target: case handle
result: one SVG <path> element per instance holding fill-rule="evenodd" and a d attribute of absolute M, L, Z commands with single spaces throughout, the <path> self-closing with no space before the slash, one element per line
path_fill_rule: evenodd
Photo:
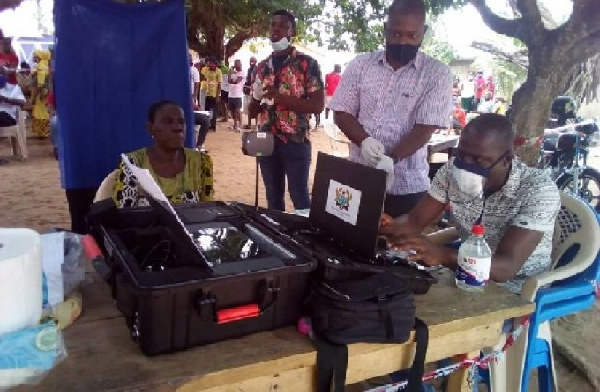
<path fill-rule="evenodd" d="M 93 266 L 96 271 L 104 280 L 108 282 L 111 276 L 111 268 L 107 264 L 101 251 L 95 239 L 90 234 L 86 234 L 88 235 L 83 236 L 82 241 L 83 248 L 86 255 L 91 262 Z"/>
<path fill-rule="evenodd" d="M 231 308 L 222 309 L 217 312 L 217 324 L 223 324 L 250 318 L 258 317 L 260 314 L 260 309 L 258 304 L 255 303 Z"/>
<path fill-rule="evenodd" d="M 273 280 L 267 278 L 261 285 L 258 296 L 259 301 L 239 306 L 217 310 L 217 300 L 213 293 L 200 292 L 195 303 L 196 310 L 200 317 L 206 321 L 215 324 L 224 324 L 243 320 L 258 317 L 266 312 L 276 304 L 277 300 L 277 293 L 281 290 Z"/>

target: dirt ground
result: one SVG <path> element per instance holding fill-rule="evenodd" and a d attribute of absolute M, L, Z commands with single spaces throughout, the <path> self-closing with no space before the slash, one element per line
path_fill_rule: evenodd
<path fill-rule="evenodd" d="M 59 172 L 57 162 L 52 155 L 52 149 L 49 141 L 28 139 L 28 143 L 30 158 L 24 162 L 12 160 L 9 164 L 0 166 L 0 227 L 27 227 L 43 232 L 53 227 L 69 228 L 70 223 L 64 191 L 60 187 Z M 215 198 L 223 200 L 235 200 L 253 204 L 254 200 L 255 159 L 242 155 L 240 134 L 229 131 L 220 123 L 217 132 L 209 134 L 206 145 L 214 161 L 215 179 Z M 557 369 L 560 387 L 560 391 L 589 392 L 596 390 L 577 368 L 560 355 L 557 359 Z M 583 321 L 576 321 L 562 329 L 560 333 L 575 337 L 584 322 L 587 326 L 586 333 L 595 334 L 587 340 L 594 343 L 590 346 L 583 345 L 571 351 L 581 358 L 587 358 L 586 350 L 595 352 L 599 349 L 597 343 L 600 339 L 600 313 L 597 308 L 594 313 Z M 313 175 L 317 151 L 332 152 L 332 146 L 324 133 L 321 131 L 312 133 L 313 149 L 313 163 L 311 169 L 311 179 Z M 8 141 L 4 138 L 0 143 L 0 157 L 7 157 L 10 151 Z M 261 182 L 259 189 L 259 200 L 261 205 L 265 205 L 264 190 Z M 597 163 L 599 155 L 597 151 L 593 156 Z M 287 202 L 288 209 L 292 208 L 288 197 Z"/>

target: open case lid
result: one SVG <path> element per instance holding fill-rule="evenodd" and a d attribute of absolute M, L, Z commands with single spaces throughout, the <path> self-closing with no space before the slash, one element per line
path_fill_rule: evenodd
<path fill-rule="evenodd" d="M 174 230 L 180 233 L 185 242 L 189 242 L 191 248 L 197 252 L 199 263 L 206 267 L 212 272 L 214 266 L 203 253 L 198 244 L 194 240 L 193 236 L 186 227 L 160 187 L 153 178 L 148 169 L 143 169 L 133 164 L 125 154 L 122 154 L 121 157 L 125 165 L 135 177 L 138 184 L 145 192 L 150 204 L 153 209 L 160 217 L 165 222 Z"/>
<path fill-rule="evenodd" d="M 350 250 L 369 259 L 375 255 L 378 238 L 379 222 L 383 208 L 386 191 L 386 173 L 382 170 L 377 169 L 334 156 L 319 152 L 314 177 L 309 220 L 316 227 L 327 233 L 340 248 Z"/>

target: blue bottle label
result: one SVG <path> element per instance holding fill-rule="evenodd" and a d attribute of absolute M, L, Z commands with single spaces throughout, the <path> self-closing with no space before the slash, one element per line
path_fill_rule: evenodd
<path fill-rule="evenodd" d="M 457 280 L 466 285 L 476 287 L 483 287 L 487 285 L 489 277 L 491 262 L 491 258 L 485 258 L 463 257 L 459 256 L 456 272 L 456 280 Z"/>

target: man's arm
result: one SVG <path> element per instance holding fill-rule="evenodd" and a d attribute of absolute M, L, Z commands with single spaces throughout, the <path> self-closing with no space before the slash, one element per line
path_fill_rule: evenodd
<path fill-rule="evenodd" d="M 232 84 L 237 84 L 243 81 L 244 78 L 236 73 L 233 73 L 229 75 L 229 83 Z M 232 77 L 235 76 L 235 79 Z"/>
<path fill-rule="evenodd" d="M 348 138 L 353 143 L 360 147 L 361 143 L 365 139 L 370 136 L 365 132 L 363 126 L 359 122 L 355 116 L 349 113 L 341 111 L 334 111 L 334 122 L 340 129 Z"/>
<path fill-rule="evenodd" d="M 193 91 L 193 97 L 192 97 L 194 102 L 198 101 L 197 100 L 198 95 L 199 91 L 200 84 L 199 82 L 195 82 L 194 84 Z"/>
<path fill-rule="evenodd" d="M 524 229 L 516 226 L 510 226 L 506 232 L 492 257 L 491 264 L 490 279 L 500 283 L 513 279 L 518 272 L 536 248 L 543 237 L 543 233 L 535 230 Z M 398 249 L 415 251 L 417 253 L 408 257 L 409 261 L 418 261 L 429 266 L 442 265 L 448 268 L 455 269 L 457 264 L 458 250 L 447 246 L 432 243 L 426 236 L 409 234 L 398 239 L 395 244 Z"/>
<path fill-rule="evenodd" d="M 276 104 L 281 104 L 291 111 L 302 113 L 319 113 L 323 111 L 325 102 L 324 95 L 324 90 L 322 89 L 309 93 L 307 98 L 301 98 L 290 96 L 282 95 L 278 93 L 273 94 L 271 93 L 272 89 L 267 87 L 266 97 L 268 98 L 271 96 L 274 100 Z"/>
<path fill-rule="evenodd" d="M 26 102 L 24 98 L 12 98 L 1 95 L 0 96 L 0 102 L 17 106 L 19 106 L 21 109 L 25 103 Z"/>
<path fill-rule="evenodd" d="M 492 258 L 490 277 L 493 281 L 504 282 L 513 279 L 537 247 L 542 239 L 545 232 L 553 227 L 560 205 L 560 196 L 558 190 L 551 180 L 536 178 L 536 183 L 527 184 L 528 188 L 527 194 L 521 196 L 522 200 L 521 210 L 511 221 Z M 432 244 L 425 236 L 413 236 L 404 238 L 398 241 L 398 248 L 407 250 L 412 249 L 416 250 L 418 254 L 408 257 L 412 260 L 420 261 L 428 265 L 434 265 L 441 264 L 450 268 L 456 268 L 458 251 L 445 246 Z"/>
<path fill-rule="evenodd" d="M 431 136 L 436 129 L 444 127 L 433 125 L 415 124 L 410 132 L 401 139 L 399 143 L 395 146 L 391 152 L 392 156 L 400 160 L 413 155 L 431 139 Z"/>
<path fill-rule="evenodd" d="M 15 86 L 10 94 L 10 96 L 6 96 L 0 95 L 0 102 L 17 106 L 22 109 L 25 103 L 26 103 L 26 99 L 20 87 L 18 85 L 16 86 Z"/>
<path fill-rule="evenodd" d="M 424 146 L 430 139 L 434 131 L 439 128 L 444 129 L 449 127 L 452 113 L 452 96 L 453 88 L 452 75 L 450 71 L 446 66 L 438 69 L 436 73 L 432 73 L 429 80 L 427 88 L 420 100 L 416 109 L 415 124 L 410 132 L 403 137 L 390 152 L 392 156 L 401 160 L 411 156 Z"/>
<path fill-rule="evenodd" d="M 413 209 L 407 214 L 399 217 L 394 220 L 387 216 L 382 217 L 380 230 L 380 234 L 388 236 L 392 243 L 403 236 L 416 235 L 420 234 L 424 229 L 435 221 L 444 210 L 444 204 L 434 198 L 429 194 L 425 194 Z"/>
<path fill-rule="evenodd" d="M 324 109 L 325 103 L 325 99 L 323 87 L 323 82 L 319 65 L 316 60 L 312 59 L 306 71 L 307 77 L 305 89 L 307 92 L 307 97 L 303 98 L 281 95 L 278 90 L 273 86 L 265 89 L 265 97 L 269 99 L 274 99 L 275 103 L 284 106 L 289 110 L 301 113 L 321 113 Z"/>
<path fill-rule="evenodd" d="M 448 176 L 451 175 L 449 164 L 446 164 L 439 169 L 431 183 L 428 193 L 424 195 L 413 209 L 409 213 L 394 220 L 390 217 L 384 215 L 381 220 L 380 233 L 384 235 L 388 236 L 390 242 L 394 244 L 406 236 L 419 235 L 424 229 L 435 221 L 443 211 L 447 202 L 448 186 Z"/>
<path fill-rule="evenodd" d="M 216 99 L 218 102 L 221 98 L 222 79 L 223 77 L 222 73 L 218 67 L 217 70 L 217 94 Z"/>

